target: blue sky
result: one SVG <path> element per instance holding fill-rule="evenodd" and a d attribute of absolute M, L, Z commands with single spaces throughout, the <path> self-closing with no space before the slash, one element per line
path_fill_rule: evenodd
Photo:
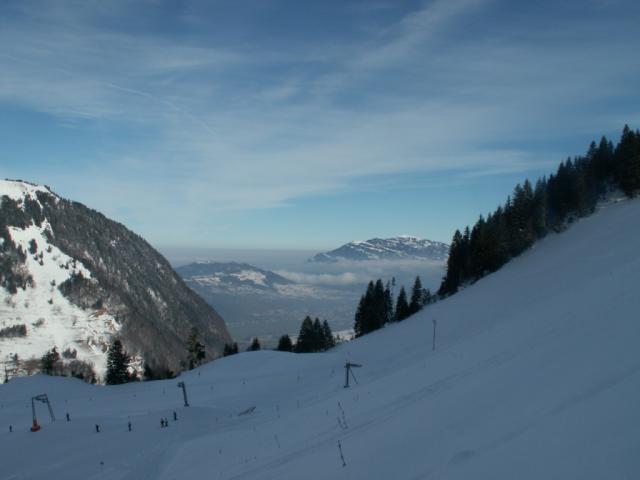
<path fill-rule="evenodd" d="M 633 1 L 601 0 L 532 2 L 484 0 L 408 1 L 290 0 L 176 1 L 6 0 L 0 3 L 0 176 L 48 184 L 61 195 L 82 202 L 129 226 L 156 246 L 325 249 L 356 239 L 411 234 L 448 242 L 454 231 L 501 204 L 517 182 L 551 172 L 563 158 L 584 152 L 590 140 L 605 134 L 617 140 L 623 124 L 640 127 L 640 28 L 640 3 Z"/>

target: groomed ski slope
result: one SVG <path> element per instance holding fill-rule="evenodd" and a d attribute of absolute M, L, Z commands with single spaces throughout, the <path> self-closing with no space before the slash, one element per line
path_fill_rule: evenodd
<path fill-rule="evenodd" d="M 296 479 L 640 479 L 640 200 L 607 205 L 561 234 L 550 236 L 491 276 L 403 322 L 323 354 L 309 355 L 257 352 L 225 358 L 171 380 L 113 387 L 90 386 L 74 380 L 39 376 L 14 380 L 0 387 L 0 478 L 5 479 Z M 37 407 L 44 428 L 38 433 L 30 433 L 30 395 L 48 393 L 58 420 L 50 424 L 43 404 Z M 343 365 L 347 360 L 365 365 L 355 371 L 359 384 L 345 390 Z M 191 406 L 184 409 L 177 381 L 186 382 Z M 438 320 L 436 352 L 431 351 L 433 317 Z M 160 417 L 169 417 L 169 428 L 160 428 Z M 338 441 L 342 446 L 346 467 L 341 462 Z M 127 418 L 132 420 L 133 432 L 127 432 Z M 253 413 L 237 415 L 254 405 Z M 94 424 L 100 423 L 102 433 L 95 433 Z M 179 421 L 171 420 L 175 408 Z M 63 420 L 68 410 L 72 422 Z"/>

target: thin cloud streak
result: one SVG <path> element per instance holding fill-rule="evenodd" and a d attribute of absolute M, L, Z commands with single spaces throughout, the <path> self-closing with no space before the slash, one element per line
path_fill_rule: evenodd
<path fill-rule="evenodd" d="M 480 15 L 500 2 L 475 0 L 445 1 L 428 2 L 396 23 L 380 26 L 374 34 L 347 47 L 313 44 L 303 51 L 262 51 L 259 47 L 206 45 L 206 39 L 162 38 L 152 32 L 123 32 L 98 24 L 97 17 L 126 13 L 125 3 L 78 5 L 74 10 L 56 2 L 24 3 L 20 22 L 0 29 L 0 101 L 30 108 L 64 120 L 71 119 L 143 129 L 150 140 L 127 145 L 128 157 L 122 160 L 117 144 L 108 144 L 100 159 L 91 158 L 71 176 L 59 176 L 57 188 L 110 213 L 139 204 L 136 217 L 150 216 L 149 225 L 170 215 L 190 234 L 204 204 L 209 212 L 286 207 L 299 198 L 345 191 L 358 181 L 390 175 L 451 171 L 463 178 L 529 171 L 554 165 L 566 152 L 548 151 L 550 158 L 502 143 L 506 139 L 540 139 L 564 135 L 567 127 L 586 133 L 620 127 L 619 115 L 574 115 L 574 111 L 587 103 L 602 103 L 626 95 L 633 79 L 640 78 L 640 65 L 628 64 L 633 46 L 615 37 L 584 43 L 597 24 L 562 25 L 562 32 L 545 32 L 547 36 L 563 34 L 570 40 L 552 49 L 514 32 L 504 25 L 471 40 L 455 40 L 465 20 Z M 593 68 L 593 60 L 605 58 L 607 68 Z M 40 171 L 42 178 L 55 177 L 56 173 Z M 93 179 L 100 178 L 101 187 L 96 190 Z M 149 205 L 160 207 L 150 214 Z"/>

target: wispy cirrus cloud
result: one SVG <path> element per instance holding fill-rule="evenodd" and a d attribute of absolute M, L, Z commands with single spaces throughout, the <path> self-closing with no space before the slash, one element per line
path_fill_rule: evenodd
<path fill-rule="evenodd" d="M 166 215 L 175 217 L 181 231 L 195 233 L 203 204 L 209 211 L 284 207 L 299 198 L 348 190 L 356 179 L 449 170 L 465 177 L 538 169 L 558 160 L 559 149 L 539 146 L 565 137 L 568 131 L 589 133 L 620 126 L 620 119 L 639 121 L 633 87 L 640 76 L 640 65 L 629 60 L 634 54 L 633 15 L 603 14 L 596 3 L 580 3 L 582 14 L 549 3 L 544 13 L 533 9 L 525 16 L 507 2 L 480 0 L 435 1 L 400 11 L 389 2 L 367 12 L 337 1 L 332 8 L 348 17 L 350 32 L 309 34 L 292 28 L 280 34 L 264 26 L 285 12 L 274 7 L 252 12 L 250 5 L 239 5 L 247 22 L 231 25 L 244 32 L 243 43 L 206 26 L 230 12 L 217 10 L 206 2 L 187 2 L 181 11 L 169 2 L 148 2 L 133 6 L 128 2 L 9 2 L 1 6 L 0 51 L 0 102 L 44 113 L 77 129 L 100 129 L 103 142 L 99 153 L 75 161 L 71 170 L 46 172 L 47 179 L 64 192 L 108 212 L 127 211 L 127 218 L 144 218 L 153 236 Z M 294 13 L 300 9 L 292 3 L 285 6 Z"/>

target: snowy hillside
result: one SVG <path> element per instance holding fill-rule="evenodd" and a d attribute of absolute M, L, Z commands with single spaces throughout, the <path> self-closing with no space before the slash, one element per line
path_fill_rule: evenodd
<path fill-rule="evenodd" d="M 227 357 L 181 376 L 177 380 L 109 387 L 90 386 L 70 379 L 42 377 L 21 378 L 0 387 L 0 452 L 0 477 L 10 479 L 185 479 L 192 478 L 253 479 L 291 478 L 334 479 L 631 479 L 640 476 L 640 334 L 638 285 L 640 281 L 640 200 L 609 205 L 559 235 L 550 235 L 500 270 L 446 300 L 430 306 L 412 318 L 322 354 L 297 355 L 263 351 Z M 39 433 L 30 433 L 30 396 L 47 392 L 59 420 L 51 424 L 42 405 L 37 406 L 43 427 Z M 355 371 L 359 384 L 343 389 L 345 361 L 364 364 Z M 191 406 L 185 409 L 177 381 L 186 383 Z M 437 319 L 436 349 L 432 351 L 432 320 Z M 163 416 L 170 420 L 167 429 L 159 426 Z M 70 412 L 71 422 L 64 421 L 64 413 Z"/>
<path fill-rule="evenodd" d="M 448 253 L 448 245 L 443 243 L 409 236 L 401 236 L 385 239 L 376 238 L 365 241 L 353 241 L 329 252 L 319 253 L 309 261 L 325 263 L 332 263 L 346 260 L 357 261 L 382 260 L 427 260 L 442 261 L 446 260 Z"/>
<path fill-rule="evenodd" d="M 7 377 L 30 374 L 39 368 L 39 359 L 54 346 L 61 355 L 71 375 L 76 375 L 81 364 L 88 373 L 92 364 L 99 380 L 105 369 L 107 347 L 116 333 L 130 353 L 136 357 L 136 370 L 141 372 L 143 361 L 151 370 L 178 370 L 186 355 L 186 338 L 191 326 L 196 327 L 207 346 L 207 356 L 212 359 L 221 354 L 224 343 L 231 341 L 223 320 L 213 308 L 186 286 L 164 258 L 140 237 L 122 225 L 79 203 L 60 198 L 47 187 L 17 181 L 1 180 L 0 185 L 0 371 Z"/>
<path fill-rule="evenodd" d="M 103 309 L 83 309 L 73 304 L 63 295 L 58 287 L 78 275 L 90 280 L 92 275 L 81 263 L 66 255 L 48 241 L 52 229 L 46 219 L 41 226 L 29 225 L 24 228 L 8 227 L 10 238 L 16 246 L 26 253 L 24 268 L 31 278 L 25 289 L 18 288 L 15 295 L 0 287 L 0 368 L 6 369 L 12 374 L 25 374 L 29 367 L 24 365 L 24 361 L 33 358 L 38 358 L 55 345 L 60 353 L 67 349 L 76 352 L 75 357 L 95 365 L 96 372 L 101 373 L 106 367 L 104 353 L 113 334 L 119 331 L 121 327 L 114 317 Z M 24 183 L 0 180 L 0 193 L 20 203 L 27 198 L 41 205 L 37 197 L 37 192 L 53 195 L 47 188 Z M 23 324 L 26 328 L 26 336 L 2 335 L 2 330 L 8 331 Z"/>

